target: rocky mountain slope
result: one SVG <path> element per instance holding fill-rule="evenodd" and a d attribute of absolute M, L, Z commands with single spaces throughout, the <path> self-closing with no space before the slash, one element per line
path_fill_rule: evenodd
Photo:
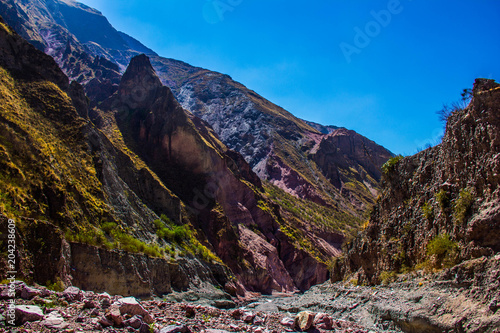
<path fill-rule="evenodd" d="M 392 159 L 384 166 L 383 191 L 366 228 L 347 248 L 344 259 L 337 263 L 335 279 L 345 279 L 350 276 L 358 282 L 371 284 L 391 280 L 399 274 L 418 269 L 434 270 L 452 266 L 465 260 L 497 254 L 500 249 L 500 241 L 497 236 L 500 229 L 499 163 L 500 153 L 500 85 L 493 80 L 477 79 L 474 84 L 472 101 L 465 109 L 456 111 L 449 117 L 442 143 L 410 157 Z"/>
<path fill-rule="evenodd" d="M 159 242 L 152 224 L 162 215 L 165 220 L 185 224 L 177 227 L 178 232 L 189 234 L 188 220 L 180 220 L 184 213 L 180 199 L 167 189 L 153 172 L 133 159 L 133 155 L 114 145 L 88 118 L 88 102 L 80 85 L 70 82 L 51 57 L 35 49 L 1 21 L 0 28 L 0 68 L 1 72 L 0 105 L 0 166 L 2 171 L 0 181 L 0 210 L 2 234 L 2 253 L 6 253 L 7 217 L 16 221 L 17 277 L 45 284 L 80 285 L 89 288 L 141 295 L 167 292 L 175 288 L 182 289 L 201 284 L 200 274 L 204 276 L 203 283 L 216 284 L 228 282 L 231 274 L 225 265 L 209 259 L 212 254 L 193 237 L 182 244 L 171 240 L 170 250 L 166 252 L 164 242 Z M 180 251 L 188 251 L 190 247 L 198 251 L 200 255 L 176 259 Z M 7 276 L 7 257 L 2 255 L 2 279 Z M 98 262 L 107 268 L 100 271 Z M 223 279 L 218 283 L 214 274 Z M 160 277 L 154 271 L 163 271 Z M 185 277 L 179 281 L 175 276 Z M 112 249 L 124 250 L 115 253 Z"/>
<path fill-rule="evenodd" d="M 11 25 L 19 27 L 19 33 L 49 54 L 53 56 L 68 76 L 82 84 L 88 96 L 95 102 L 100 102 L 115 91 L 119 83 L 119 75 L 123 73 L 131 58 L 139 53 L 146 53 L 162 83 L 169 87 L 183 107 L 209 123 L 225 145 L 241 154 L 261 179 L 266 180 L 298 198 L 310 200 L 321 205 L 335 207 L 361 221 L 365 212 L 374 202 L 379 186 L 380 175 L 377 171 L 383 162 L 392 156 L 390 152 L 371 141 L 351 131 L 342 134 L 350 143 L 334 147 L 330 144 L 321 144 L 320 155 L 333 155 L 328 158 L 321 157 L 322 165 L 317 165 L 317 147 L 322 140 L 334 142 L 322 132 L 326 127 L 305 122 L 223 74 L 192 66 L 177 60 L 160 57 L 132 38 L 115 30 L 99 12 L 73 1 L 39 0 L 28 5 L 20 0 L 1 0 L 2 7 L 0 12 Z M 363 153 L 362 162 L 359 153 L 353 154 L 354 148 Z M 341 174 L 332 174 L 332 169 L 338 169 Z M 322 151 L 325 147 L 330 150 Z"/>
<path fill-rule="evenodd" d="M 163 86 L 146 55 L 135 56 L 121 78 L 117 92 L 91 108 L 80 84 L 70 82 L 52 58 L 37 50 L 2 22 L 0 34 L 2 81 L 1 133 L 2 169 L 0 207 L 3 235 L 7 234 L 7 217 L 18 222 L 19 242 L 19 277 L 42 284 L 76 285 L 87 289 L 140 296 L 166 293 L 191 287 L 208 293 L 221 294 L 216 286 L 234 295 L 252 291 L 263 292 L 304 290 L 328 278 L 327 266 L 329 259 L 337 255 L 344 236 L 338 230 L 343 226 L 324 218 L 335 211 L 299 200 L 260 180 L 238 152 L 229 150 L 206 123 L 182 108 L 168 87 Z M 287 209 L 280 208 L 275 202 L 281 202 Z M 316 219 L 315 224 L 308 221 L 309 216 Z"/>

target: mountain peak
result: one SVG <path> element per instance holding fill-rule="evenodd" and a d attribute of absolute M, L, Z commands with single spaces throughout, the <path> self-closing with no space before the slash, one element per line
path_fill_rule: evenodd
<path fill-rule="evenodd" d="M 148 56 L 142 54 L 132 58 L 128 67 L 124 74 L 120 83 L 119 90 L 122 100 L 134 108 L 141 106 L 144 103 L 154 101 L 158 91 L 162 86 L 161 82 L 152 66 Z"/>

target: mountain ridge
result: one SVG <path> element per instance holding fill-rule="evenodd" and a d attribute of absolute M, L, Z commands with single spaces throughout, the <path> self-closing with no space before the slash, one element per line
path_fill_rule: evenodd
<path fill-rule="evenodd" d="M 349 196 L 360 198 L 343 202 L 344 209 L 361 218 L 370 205 L 374 204 L 374 198 L 365 200 L 378 190 L 378 186 L 373 184 L 373 190 L 361 183 L 354 189 L 348 186 L 334 186 L 325 179 L 320 169 L 310 165 L 315 163 L 308 158 L 307 150 L 314 142 L 318 129 L 312 127 L 306 122 L 297 118 L 285 110 L 261 97 L 241 84 L 232 80 L 229 76 L 193 66 L 180 61 L 164 58 L 151 54 L 151 62 L 162 83 L 170 87 L 183 107 L 210 124 L 223 142 L 230 148 L 241 153 L 252 168 L 260 177 L 278 185 L 293 195 L 301 194 L 310 195 L 331 206 L 336 201 L 342 201 L 342 192 L 349 192 Z M 72 51 L 66 52 L 67 56 L 57 56 L 64 53 L 63 47 L 50 41 L 48 46 L 63 70 L 68 74 L 75 69 L 75 61 L 81 63 L 83 77 L 76 72 L 68 76 L 84 85 L 86 92 L 93 101 L 99 102 L 107 95 L 111 94 L 117 89 L 119 77 L 124 71 L 131 57 L 140 53 L 135 50 L 123 50 L 122 46 L 112 49 L 99 44 L 96 36 L 92 42 L 79 41 L 76 37 L 67 39 L 64 34 L 57 38 L 70 40 Z M 286 173 L 294 173 L 300 180 L 284 178 L 277 180 L 270 177 L 270 172 L 275 174 L 275 164 L 280 164 Z M 105 58 L 117 64 L 119 70 L 108 64 L 91 59 Z M 17 5 L 15 0 L 1 0 L 23 12 L 23 7 Z M 103 39 L 120 33 L 114 32 L 102 33 L 99 38 Z M 57 36 L 58 22 L 49 23 L 55 29 L 53 33 Z M 386 150 L 382 153 L 387 159 L 393 154 Z M 54 5 L 54 15 L 62 15 Z M 67 5 L 61 4 L 59 8 L 67 8 L 62 12 L 68 12 Z M 30 17 L 29 10 L 25 9 L 24 16 Z M 47 0 L 46 3 L 57 3 L 57 0 Z M 82 18 L 88 16 L 88 12 L 84 11 Z M 322 184 L 318 186 L 317 179 L 321 179 Z M 16 19 L 11 19 L 9 23 L 16 23 Z M 111 29 L 107 20 L 106 29 Z M 323 131 L 329 127 L 318 127 Z M 304 185 L 309 191 L 301 190 Z M 106 20 L 100 15 L 98 20 Z M 88 53 L 90 60 L 83 55 Z M 72 22 L 78 22 L 77 16 Z M 141 52 L 145 48 L 141 43 Z M 281 161 L 275 161 L 276 155 Z M 75 6 L 70 6 L 73 11 Z"/>

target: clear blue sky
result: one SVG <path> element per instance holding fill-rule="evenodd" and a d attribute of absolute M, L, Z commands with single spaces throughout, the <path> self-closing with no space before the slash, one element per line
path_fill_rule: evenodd
<path fill-rule="evenodd" d="M 395 153 L 412 154 L 428 143 L 437 144 L 444 128 L 435 113 L 442 105 L 459 99 L 462 89 L 471 87 L 476 76 L 500 80 L 500 0 L 454 1 L 394 0 L 368 1 L 325 0 L 312 2 L 287 0 L 81 0 L 86 4 L 103 12 L 114 27 L 138 39 L 161 55 L 227 74 L 299 117 L 324 124 L 343 126 L 356 131 L 383 145 Z M 368 35 L 363 38 L 358 31 Z"/>

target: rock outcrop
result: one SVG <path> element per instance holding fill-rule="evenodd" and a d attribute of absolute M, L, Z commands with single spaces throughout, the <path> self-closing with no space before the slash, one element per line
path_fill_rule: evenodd
<path fill-rule="evenodd" d="M 437 269 L 448 267 L 465 260 L 486 255 L 490 256 L 500 251 L 500 244 L 497 235 L 500 230 L 499 162 L 500 154 L 500 86 L 492 80 L 477 79 L 474 84 L 472 101 L 464 110 L 457 110 L 449 117 L 442 143 L 409 157 L 391 160 L 384 168 L 383 191 L 366 228 L 347 248 L 344 260 L 338 262 L 335 280 L 355 274 L 359 283 L 377 283 L 388 276 L 418 268 Z"/>

